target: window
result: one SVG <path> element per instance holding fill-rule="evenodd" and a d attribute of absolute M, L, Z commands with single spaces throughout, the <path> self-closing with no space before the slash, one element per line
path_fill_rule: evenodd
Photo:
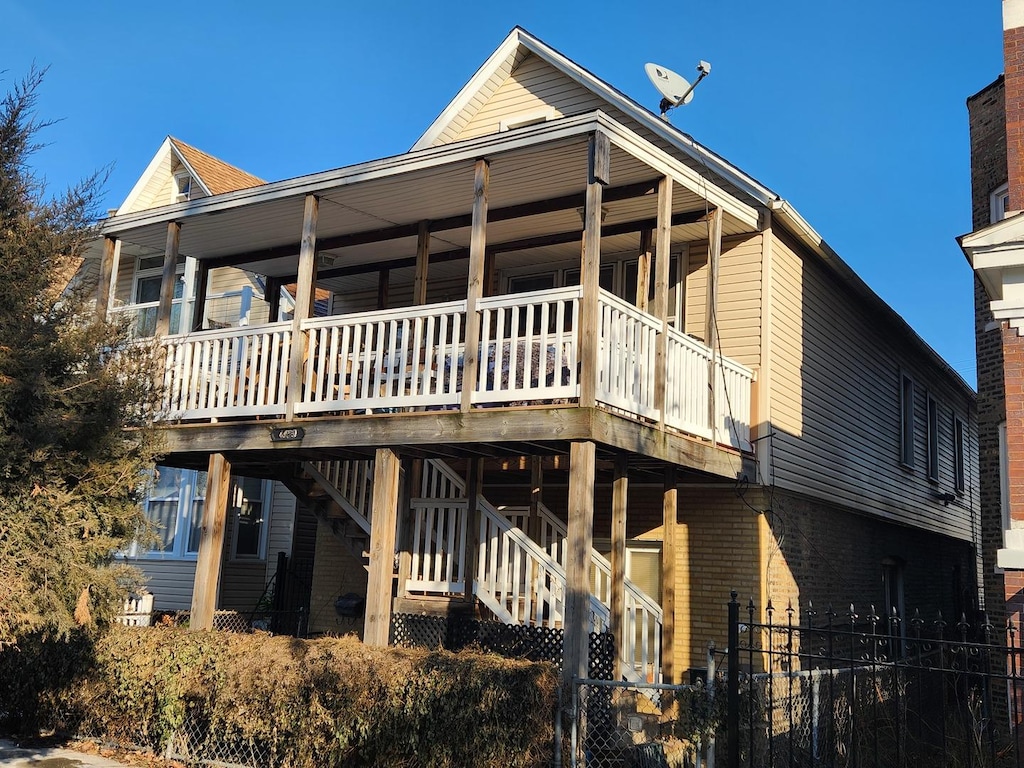
<path fill-rule="evenodd" d="M 927 398 L 927 473 L 928 479 L 934 482 L 938 481 L 939 462 L 938 453 L 938 430 L 939 422 L 937 401 L 929 394 Z"/>
<path fill-rule="evenodd" d="M 914 382 L 906 373 L 901 373 L 900 378 L 900 463 L 908 468 L 913 468 L 914 464 Z"/>
<path fill-rule="evenodd" d="M 957 493 L 962 493 L 965 489 L 965 448 L 964 444 L 965 436 L 965 426 L 963 421 L 955 415 L 953 417 L 953 444 L 954 488 Z"/>
<path fill-rule="evenodd" d="M 905 642 L 906 630 L 904 592 L 904 571 L 905 563 L 901 558 L 893 557 L 887 557 L 882 560 L 881 576 L 883 596 L 883 611 L 879 613 L 882 620 L 880 631 L 887 634 L 891 629 L 890 620 L 894 611 L 901 620 L 897 625 L 900 638 L 891 640 L 889 650 L 890 658 L 900 658 L 906 654 Z"/>
<path fill-rule="evenodd" d="M 269 495 L 265 481 L 252 478 L 236 478 L 232 485 L 232 499 L 229 514 L 233 517 L 232 559 L 261 559 L 265 557 L 266 538 L 265 511 L 265 500 Z"/>
<path fill-rule="evenodd" d="M 990 222 L 995 223 L 1004 219 L 1009 212 L 1009 201 L 1008 184 L 1003 184 L 990 194 Z"/>
<path fill-rule="evenodd" d="M 141 257 L 137 260 L 133 293 L 133 303 L 140 306 L 136 309 L 135 334 L 139 337 L 152 337 L 156 330 L 156 321 L 162 281 L 163 257 L 158 257 Z M 179 276 L 175 282 L 169 330 L 172 334 L 179 331 L 182 300 L 184 287 L 185 258 L 179 255 L 175 273 Z"/>
<path fill-rule="evenodd" d="M 190 559 L 198 555 L 205 499 L 207 476 L 206 471 L 186 470 L 158 466 L 154 471 L 154 483 L 144 507 L 146 518 L 154 525 L 156 537 L 147 550 L 134 545 L 129 552 L 131 556 Z M 232 526 L 231 559 L 261 559 L 265 557 L 267 528 L 265 524 L 267 503 L 270 497 L 267 483 L 256 478 L 233 477 L 231 482 L 228 513 Z"/>
<path fill-rule="evenodd" d="M 193 181 L 191 175 L 187 172 L 180 172 L 175 174 L 174 179 L 174 202 L 181 202 L 191 200 L 192 198 Z"/>

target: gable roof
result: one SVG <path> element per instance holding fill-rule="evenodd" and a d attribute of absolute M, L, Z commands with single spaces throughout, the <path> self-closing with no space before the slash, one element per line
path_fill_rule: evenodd
<path fill-rule="evenodd" d="M 142 208 L 151 207 L 144 202 L 151 195 L 154 184 L 160 184 L 162 179 L 169 179 L 176 159 L 186 169 L 207 196 L 262 185 L 265 181 L 171 136 L 167 136 L 119 208 L 117 214 L 133 212 L 140 203 Z"/>
<path fill-rule="evenodd" d="M 168 137 L 171 144 L 178 152 L 181 159 L 210 194 L 218 194 L 265 184 L 264 180 L 208 154 L 173 137 Z"/>

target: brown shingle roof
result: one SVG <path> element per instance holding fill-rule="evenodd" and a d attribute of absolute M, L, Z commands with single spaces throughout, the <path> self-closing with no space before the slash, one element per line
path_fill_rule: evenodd
<path fill-rule="evenodd" d="M 175 138 L 169 138 L 176 149 L 197 174 L 205 186 L 210 190 L 211 194 L 218 194 L 261 185 L 267 182 L 234 166 L 228 164 L 212 156 Z"/>

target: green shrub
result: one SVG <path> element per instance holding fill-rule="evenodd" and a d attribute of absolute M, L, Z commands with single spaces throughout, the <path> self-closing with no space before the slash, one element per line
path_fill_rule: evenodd
<path fill-rule="evenodd" d="M 174 627 L 149 628 L 115 628 L 93 641 L 80 635 L 62 643 L 38 640 L 20 643 L 20 650 L 0 652 L 0 712 L 9 727 L 57 729 L 161 749 L 185 720 L 205 733 L 264 746 L 277 766 L 534 766 L 550 760 L 556 675 L 553 667 L 480 654 L 369 648 L 353 638 L 306 641 L 265 635 L 189 632 Z"/>

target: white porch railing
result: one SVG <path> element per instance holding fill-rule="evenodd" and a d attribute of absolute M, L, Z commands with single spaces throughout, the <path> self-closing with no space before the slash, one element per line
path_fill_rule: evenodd
<path fill-rule="evenodd" d="M 466 301 L 455 302 L 310 319 L 301 323 L 306 345 L 300 393 L 287 392 L 292 332 L 288 322 L 170 336 L 163 340 L 168 352 L 164 380 L 166 395 L 165 416 L 172 419 L 199 419 L 232 416 L 284 415 L 287 397 L 297 396 L 293 413 L 304 416 L 327 412 L 386 412 L 414 408 L 457 408 L 462 400 Z M 577 331 L 581 289 L 572 287 L 481 299 L 479 306 L 481 325 L 480 364 L 470 400 L 474 407 L 556 402 L 579 397 L 580 375 Z M 664 421 L 668 427 L 743 449 L 749 447 L 750 370 L 726 358 L 716 356 L 714 431 L 709 420 L 709 373 L 712 357 L 708 347 L 674 329 L 667 329 L 666 342 Z M 622 413 L 654 421 L 662 416 L 653 397 L 658 367 L 655 353 L 661 325 L 651 316 L 606 291 L 600 291 L 600 342 L 596 372 L 598 401 Z"/>
<path fill-rule="evenodd" d="M 166 352 L 164 368 L 164 415 L 172 419 L 213 418 L 231 416 L 280 414 L 284 409 L 288 378 L 288 364 L 291 340 L 290 323 L 280 322 L 256 327 L 229 328 L 188 335 L 168 336 L 163 342 Z"/>

